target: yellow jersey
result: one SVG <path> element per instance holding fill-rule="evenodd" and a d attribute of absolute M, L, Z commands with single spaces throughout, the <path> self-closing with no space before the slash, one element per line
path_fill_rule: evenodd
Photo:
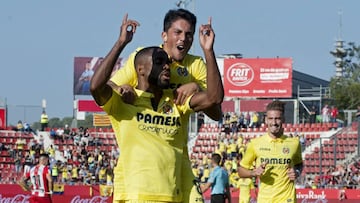
<path fill-rule="evenodd" d="M 274 139 L 267 134 L 260 137 L 252 139 L 248 145 L 244 156 L 240 163 L 242 167 L 249 169 L 253 166 L 253 162 L 256 161 L 256 167 L 259 167 L 261 163 L 266 162 L 267 164 L 265 170 L 264 175 L 260 176 L 260 184 L 257 203 L 295 203 L 296 201 L 295 183 L 289 179 L 287 172 L 288 166 L 294 167 L 292 166 L 302 163 L 301 150 L 299 140 L 282 135 L 280 138 Z"/>
<path fill-rule="evenodd" d="M 182 62 L 177 62 L 173 61 L 170 65 L 170 75 L 171 73 L 170 81 L 171 85 L 169 90 L 167 90 L 168 94 L 173 94 L 173 90 L 182 85 L 190 82 L 194 82 L 198 84 L 201 89 L 206 89 L 206 66 L 202 58 L 198 56 L 187 54 Z M 182 172 L 181 176 L 183 184 L 183 189 L 184 197 L 189 197 L 191 192 L 192 191 L 197 191 L 193 189 L 194 186 L 193 181 L 195 177 L 194 176 L 191 168 L 191 164 L 189 160 L 187 144 L 188 136 L 187 137 L 188 131 L 189 116 L 182 116 L 181 120 L 184 136 L 184 141 L 185 143 L 183 147 L 184 156 L 182 157 L 183 161 L 181 170 Z M 134 59 L 137 52 L 143 48 L 139 48 L 129 56 L 123 67 L 116 72 L 110 80 L 117 85 L 129 84 L 134 87 L 138 86 L 137 85 L 137 76 L 134 64 Z M 183 203 L 192 202 L 192 200 L 185 198 Z M 197 194 L 192 196 L 199 196 Z"/>
<path fill-rule="evenodd" d="M 151 201 L 180 202 L 183 197 L 181 185 L 181 173 L 183 156 L 184 136 L 185 135 L 182 131 L 184 123 L 181 117 L 188 116 L 192 111 L 189 105 L 190 97 L 185 106 L 175 106 L 172 95 L 164 93 L 156 110 L 153 109 L 151 102 L 153 94 L 135 89 L 137 96 L 135 103 L 133 105 L 127 104 L 122 101 L 121 96 L 114 92 L 108 102 L 102 107 L 109 115 L 115 134 L 117 143 L 122 152 L 114 171 L 114 200 L 142 200 Z"/>
<path fill-rule="evenodd" d="M 255 188 L 253 182 L 251 178 L 241 178 L 237 181 L 236 185 L 237 189 L 238 187 L 240 191 L 239 194 L 239 203 L 250 203 L 251 193 L 251 189 Z"/>

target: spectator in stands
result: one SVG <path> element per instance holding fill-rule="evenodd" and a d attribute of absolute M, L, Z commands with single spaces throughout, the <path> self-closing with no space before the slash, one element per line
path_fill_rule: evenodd
<path fill-rule="evenodd" d="M 50 134 L 50 138 L 54 140 L 58 138 L 57 137 L 56 132 L 54 128 L 51 128 L 49 134 Z"/>
<path fill-rule="evenodd" d="M 71 158 L 71 150 L 65 146 L 64 145 L 63 151 L 63 155 L 66 160 L 72 159 Z"/>
<path fill-rule="evenodd" d="M 251 119 L 251 117 L 250 112 L 245 112 L 244 115 L 244 124 L 246 128 L 249 127 Z"/>
<path fill-rule="evenodd" d="M 330 122 L 332 123 L 336 123 L 337 115 L 338 117 L 339 112 L 336 106 L 333 105 L 331 108 L 330 117 Z"/>
<path fill-rule="evenodd" d="M 79 170 L 77 165 L 75 164 L 73 164 L 72 167 L 71 172 L 71 176 L 72 180 L 71 182 L 72 184 L 76 184 L 78 181 L 79 177 L 78 170 Z"/>
<path fill-rule="evenodd" d="M 7 151 L 8 150 L 4 144 L 0 142 L 0 151 Z"/>
<path fill-rule="evenodd" d="M 29 123 L 25 122 L 24 125 L 24 132 L 28 133 L 32 133 L 36 135 L 36 133 L 31 127 Z"/>
<path fill-rule="evenodd" d="M 55 162 L 51 167 L 51 174 L 53 182 L 53 183 L 57 183 L 58 182 L 59 170 L 60 172 L 59 168 L 59 164 L 56 160 Z"/>
<path fill-rule="evenodd" d="M 41 133 L 38 141 L 38 143 L 40 148 L 43 148 L 44 146 L 44 138 L 42 134 Z"/>
<path fill-rule="evenodd" d="M 75 134 L 73 138 L 74 142 L 75 147 L 76 146 L 80 146 L 81 144 L 81 138 L 80 134 L 76 133 L 78 134 Z"/>
<path fill-rule="evenodd" d="M 43 110 L 40 118 L 41 130 L 41 131 L 45 131 L 45 130 L 48 126 L 48 115 L 47 115 L 45 110 Z"/>
<path fill-rule="evenodd" d="M 316 123 L 316 117 L 317 113 L 316 108 L 315 106 L 312 106 L 310 110 L 310 118 L 309 119 L 310 123 Z"/>
<path fill-rule="evenodd" d="M 24 131 L 24 127 L 22 122 L 23 121 L 19 120 L 16 127 L 16 131 L 20 131 L 23 132 Z"/>
<path fill-rule="evenodd" d="M 291 138 L 283 134 L 283 125 L 285 113 L 285 103 L 275 100 L 267 105 L 265 122 L 268 127 L 268 131 L 265 135 L 252 139 L 248 145 L 245 154 L 241 160 L 238 172 L 240 177 L 247 178 L 260 178 L 260 186 L 258 194 L 258 202 L 281 202 L 296 203 L 295 179 L 300 176 L 303 165 L 302 162 L 300 142 L 297 138 Z M 252 170 L 254 160 L 256 165 L 255 169 Z"/>
<path fill-rule="evenodd" d="M 57 139 L 60 139 L 63 143 L 65 141 L 64 130 L 64 129 L 60 127 L 60 129 L 59 127 L 56 131 L 56 135 Z"/>
<path fill-rule="evenodd" d="M 21 137 L 17 139 L 15 143 L 17 152 L 20 152 L 18 151 L 22 152 L 24 149 L 25 144 L 26 146 L 26 140 L 23 138 Z"/>
<path fill-rule="evenodd" d="M 238 117 L 235 112 L 232 112 L 229 120 L 230 122 L 231 133 L 232 132 L 234 134 L 238 132 Z"/>
<path fill-rule="evenodd" d="M 53 158 L 55 158 L 55 150 L 52 144 L 51 144 L 47 150 L 47 152 L 49 155 L 50 159 Z"/>
<path fill-rule="evenodd" d="M 31 156 L 29 155 L 31 154 L 27 154 L 25 158 L 24 167 L 24 175 L 26 175 L 26 173 L 30 172 L 31 167 L 34 165 L 33 162 L 33 160 Z"/>
<path fill-rule="evenodd" d="M 205 121 L 205 114 L 202 112 L 198 112 L 197 115 L 197 132 L 199 132 L 200 128 L 201 128 Z"/>
<path fill-rule="evenodd" d="M 61 173 L 61 183 L 66 184 L 68 184 L 69 177 L 70 173 L 69 172 L 66 164 L 64 163 L 62 163 L 59 168 L 59 172 Z"/>
<path fill-rule="evenodd" d="M 22 155 L 17 154 L 14 160 L 15 170 L 15 171 L 17 175 L 21 173 L 22 169 L 21 156 Z"/>
<path fill-rule="evenodd" d="M 329 104 L 325 104 L 325 105 L 322 109 L 322 123 L 328 123 L 330 120 L 330 109 L 328 105 Z"/>
<path fill-rule="evenodd" d="M 71 130 L 68 124 L 65 124 L 64 131 L 65 136 L 69 136 L 71 131 Z"/>
<path fill-rule="evenodd" d="M 257 128 L 259 125 L 259 114 L 256 112 L 252 112 L 250 126 L 252 128 Z"/>
<path fill-rule="evenodd" d="M 89 132 L 88 128 L 85 128 L 83 135 L 82 135 L 80 140 L 81 144 L 81 146 L 88 146 L 89 139 L 87 139 L 91 136 Z"/>
<path fill-rule="evenodd" d="M 240 112 L 238 118 L 237 123 L 238 127 L 237 125 L 238 131 L 241 131 L 242 128 L 244 128 L 244 116 L 242 112 Z"/>

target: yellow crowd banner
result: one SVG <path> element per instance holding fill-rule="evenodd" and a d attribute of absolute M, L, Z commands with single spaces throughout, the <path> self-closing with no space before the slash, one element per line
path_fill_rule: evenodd
<path fill-rule="evenodd" d="M 64 192 L 64 184 L 56 183 L 54 183 L 53 186 L 53 193 L 56 194 L 63 194 Z"/>
<path fill-rule="evenodd" d="M 104 114 L 93 114 L 93 124 L 95 127 L 100 126 L 110 126 L 111 124 L 110 120 L 108 115 Z"/>
<path fill-rule="evenodd" d="M 100 192 L 100 196 L 112 196 L 113 190 L 113 186 L 111 185 L 100 185 L 99 188 Z"/>

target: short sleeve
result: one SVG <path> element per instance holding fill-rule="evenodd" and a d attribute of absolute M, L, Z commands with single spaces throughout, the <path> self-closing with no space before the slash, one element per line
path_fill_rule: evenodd
<path fill-rule="evenodd" d="M 184 115 L 186 115 L 190 114 L 194 112 L 192 108 L 191 109 L 190 104 L 191 98 L 192 98 L 194 94 L 190 96 L 189 96 L 185 102 L 185 104 L 183 105 L 179 105 L 177 106 L 180 113 Z"/>
<path fill-rule="evenodd" d="M 207 88 L 206 80 L 207 70 L 206 65 L 202 58 L 199 57 L 195 59 L 192 65 L 192 73 L 193 81 L 199 85 L 202 90 L 203 88 L 203 90 Z"/>
<path fill-rule="evenodd" d="M 215 173 L 218 171 L 213 171 L 212 174 L 211 172 L 207 182 L 210 183 L 214 183 L 215 181 L 215 179 L 217 174 Z"/>
<path fill-rule="evenodd" d="M 135 56 L 138 50 L 142 49 L 140 48 L 139 47 L 136 51 L 129 55 L 129 56 L 123 67 L 118 70 L 112 77 L 110 80 L 111 81 L 117 85 L 121 85 L 128 84 L 133 87 L 137 86 L 137 76 L 134 63 Z"/>
<path fill-rule="evenodd" d="M 297 165 L 302 163 L 302 159 L 301 146 L 299 141 L 297 141 L 297 147 L 296 152 L 293 159 L 294 165 Z"/>
<path fill-rule="evenodd" d="M 122 98 L 121 100 L 121 95 L 115 91 L 114 92 L 113 90 L 112 95 L 108 101 L 102 106 L 100 107 L 109 115 L 113 115 L 114 111 L 113 113 L 114 109 L 112 107 L 115 105 L 119 106 L 119 104 L 123 103 Z"/>
<path fill-rule="evenodd" d="M 245 154 L 240 163 L 241 166 L 247 169 L 250 169 L 253 165 L 254 160 L 256 159 L 256 155 L 254 147 L 254 145 L 253 141 L 249 141 L 251 142 L 249 143 L 245 152 Z"/>

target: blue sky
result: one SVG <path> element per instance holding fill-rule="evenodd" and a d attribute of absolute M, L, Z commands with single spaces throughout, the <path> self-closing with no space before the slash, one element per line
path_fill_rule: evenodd
<path fill-rule="evenodd" d="M 6 99 L 9 106 L 8 122 L 13 124 L 20 120 L 31 122 L 38 121 L 41 113 L 41 101 L 46 98 L 47 104 L 47 112 L 50 117 L 59 117 L 72 116 L 73 100 L 72 90 L 73 86 L 73 61 L 75 56 L 105 56 L 110 49 L 118 36 L 121 20 L 125 13 L 129 13 L 129 18 L 138 20 L 141 24 L 132 42 L 123 53 L 122 57 L 127 57 L 136 47 L 161 44 L 162 18 L 168 10 L 176 7 L 175 3 L 179 0 L 122 0 L 67 0 L 57 1 L 39 0 L 35 1 L 5 0 L 0 2 L 0 23 L 1 27 L 0 42 L 1 72 L 2 76 L 0 82 L 0 100 Z M 334 43 L 339 34 L 339 10 L 342 10 L 342 40 L 359 42 L 360 30 L 358 25 L 360 1 L 354 0 L 343 1 L 339 0 L 296 1 L 280 0 L 269 1 L 265 0 L 254 0 L 250 1 L 238 0 L 217 1 L 211 0 L 188 1 L 186 8 L 194 12 L 198 18 L 198 25 L 205 23 L 210 15 L 213 19 L 213 25 L 216 34 L 215 51 L 218 55 L 228 53 L 242 53 L 244 57 L 293 57 L 293 69 L 328 80 L 334 75 L 333 58 L 328 52 L 334 48 Z M 192 53 L 202 55 L 196 37 Z"/>

